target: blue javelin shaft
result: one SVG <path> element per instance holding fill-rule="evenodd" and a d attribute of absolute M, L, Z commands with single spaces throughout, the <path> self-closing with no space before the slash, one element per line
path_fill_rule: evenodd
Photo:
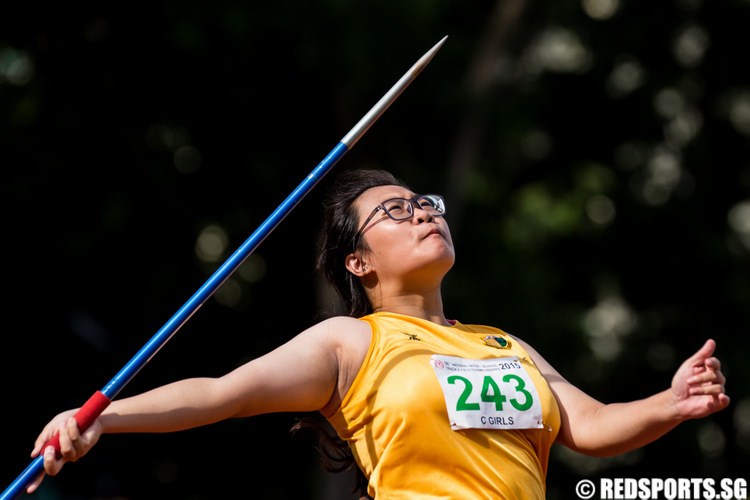
<path fill-rule="evenodd" d="M 348 146 L 341 141 L 316 168 L 224 263 L 172 317 L 115 376 L 101 392 L 111 400 L 117 395 L 120 391 L 157 352 L 229 277 L 322 178 L 348 150 Z"/>
<path fill-rule="evenodd" d="M 347 134 L 325 158 L 251 235 L 171 318 L 114 377 L 99 393 L 104 397 L 99 400 L 111 401 L 206 301 L 229 277 L 292 210 L 354 145 L 370 127 L 424 68 L 447 39 L 447 35 L 419 59 Z M 42 452 L 3 493 L 0 500 L 17 499 L 44 469 Z M 89 417 L 91 421 L 87 425 L 79 423 L 82 433 L 106 406 L 93 405 L 98 407 Z M 96 398 L 96 393 L 89 402 Z"/>

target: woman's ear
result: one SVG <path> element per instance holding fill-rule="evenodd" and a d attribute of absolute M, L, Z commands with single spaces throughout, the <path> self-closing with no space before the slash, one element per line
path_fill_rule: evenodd
<path fill-rule="evenodd" d="M 358 277 L 362 277 L 369 273 L 370 271 L 367 264 L 360 255 L 354 253 L 347 255 L 345 261 L 345 266 L 349 272 Z"/>

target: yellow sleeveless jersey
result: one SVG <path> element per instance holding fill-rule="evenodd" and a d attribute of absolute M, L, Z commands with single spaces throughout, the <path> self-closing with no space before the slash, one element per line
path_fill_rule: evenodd
<path fill-rule="evenodd" d="M 422 319 L 390 313 L 376 313 L 360 319 L 371 323 L 373 335 L 368 354 L 340 408 L 329 420 L 341 438 L 348 442 L 360 467 L 369 479 L 369 494 L 378 500 L 399 499 L 517 499 L 540 500 L 545 499 L 545 480 L 550 448 L 560 428 L 560 416 L 556 402 L 546 382 L 524 349 L 500 329 L 457 323 L 447 328 Z M 502 365 L 506 358 L 524 369 L 525 390 L 512 376 L 509 387 L 481 373 L 479 381 L 469 384 L 477 374 L 459 373 L 446 379 L 458 389 L 459 396 L 448 399 L 438 379 L 436 365 L 444 366 L 439 355 L 449 356 L 469 372 L 473 361 L 499 358 Z M 479 417 L 477 409 L 481 406 L 523 410 L 537 397 L 542 406 L 538 428 L 515 429 L 461 428 L 454 430 L 447 411 L 457 409 L 460 416 L 476 413 L 476 421 L 488 427 L 513 424 L 513 417 Z M 531 396 L 532 384 L 537 391 Z"/>

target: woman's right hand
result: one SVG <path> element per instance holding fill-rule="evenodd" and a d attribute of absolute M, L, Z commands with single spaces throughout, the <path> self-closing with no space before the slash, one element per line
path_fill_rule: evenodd
<path fill-rule="evenodd" d="M 102 427 L 97 419 L 84 433 L 80 433 L 77 423 L 73 417 L 77 410 L 69 410 L 58 415 L 46 425 L 35 442 L 31 457 L 35 458 L 44 453 L 44 465 L 45 473 L 53 476 L 57 474 L 66 462 L 74 462 L 86 454 L 96 443 L 101 435 Z M 54 447 L 50 446 L 43 449 L 44 445 L 52 438 L 56 432 L 59 432 L 59 443 L 62 456 L 58 459 Z M 43 472 L 27 489 L 27 493 L 32 493 L 39 487 L 45 475 Z"/>

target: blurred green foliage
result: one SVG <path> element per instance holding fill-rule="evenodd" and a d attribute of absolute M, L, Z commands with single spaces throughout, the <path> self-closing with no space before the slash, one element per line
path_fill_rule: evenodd
<path fill-rule="evenodd" d="M 223 0 L 206 3 L 165 0 L 141 4 L 16 5 L 14 15 L 0 16 L 0 139 L 4 177 L 0 185 L 6 294 L 4 313 L 7 342 L 0 363 L 7 443 L 3 479 L 8 485 L 23 469 L 35 435 L 54 413 L 79 404 L 108 381 L 307 174 L 417 57 L 447 34 L 450 39 L 427 69 L 336 168 L 388 168 L 419 191 L 445 193 L 458 259 L 443 288 L 447 314 L 464 322 L 494 324 L 528 340 L 568 378 L 597 398 L 610 403 L 644 397 L 667 386 L 676 367 L 709 337 L 716 339 L 733 402 L 728 410 L 704 420 L 685 423 L 656 443 L 621 457 L 595 460 L 555 449 L 548 479 L 549 498 L 572 498 L 577 479 L 601 477 L 746 477 L 750 466 L 750 371 L 747 367 L 750 293 L 750 80 L 744 58 L 750 3 L 745 0 L 678 0 L 663 3 L 611 0 L 428 2 L 279 1 L 260 4 Z M 320 472 L 311 437 L 287 435 L 296 415 L 272 415 L 165 436 L 106 436 L 92 454 L 46 483 L 38 498 L 342 498 Z M 316 189 L 125 390 L 123 397 L 184 376 L 216 376 L 271 349 L 335 310 L 335 303 L 313 270 L 322 196 L 333 176 Z"/>

